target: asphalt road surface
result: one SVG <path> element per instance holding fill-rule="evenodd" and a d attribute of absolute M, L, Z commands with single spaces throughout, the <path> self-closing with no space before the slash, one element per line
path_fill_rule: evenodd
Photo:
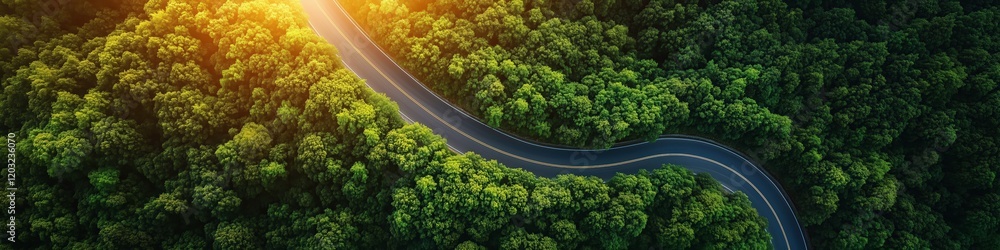
<path fill-rule="evenodd" d="M 396 64 L 375 44 L 334 0 L 301 0 L 313 29 L 337 48 L 345 66 L 366 81 L 367 85 L 376 91 L 385 94 L 399 105 L 401 115 L 406 121 L 424 124 L 446 139 L 449 146 L 456 152 L 474 152 L 488 159 L 494 159 L 510 167 L 519 167 L 541 176 L 552 177 L 561 174 L 586 175 L 609 179 L 616 173 L 635 173 L 640 169 L 655 169 L 664 164 L 677 164 L 700 174 L 709 174 L 721 183 L 727 190 L 745 192 L 757 212 L 766 218 L 774 249 L 808 249 L 807 239 L 796 217 L 791 201 L 777 183 L 757 166 L 734 150 L 701 138 L 677 135 L 664 136 L 654 142 L 646 142 L 620 146 L 605 150 L 592 150 L 552 147 L 525 141 L 486 125 L 436 95 Z"/>

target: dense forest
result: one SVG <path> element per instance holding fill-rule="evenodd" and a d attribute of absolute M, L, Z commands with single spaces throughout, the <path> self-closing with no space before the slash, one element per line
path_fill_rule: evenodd
<path fill-rule="evenodd" d="M 310 30 L 298 1 L 275 0 L 219 1 L 167 0 L 51 1 L 2 1 L 0 27 L 6 43 L 0 48 L 2 89 L 0 96 L 0 130 L 16 138 L 17 175 L 16 242 L 0 244 L 0 248 L 73 249 L 466 249 L 681 248 L 762 249 L 770 247 L 765 220 L 757 214 L 744 194 L 725 192 L 716 181 L 672 165 L 632 175 L 620 174 L 608 180 L 570 175 L 544 179 L 471 153 L 457 154 L 449 150 L 443 139 L 421 124 L 404 124 L 394 103 L 366 87 L 362 81 L 341 66 L 335 49 Z"/>
<path fill-rule="evenodd" d="M 572 146 L 601 147 L 632 140 L 651 140 L 668 133 L 696 134 L 726 142 L 748 152 L 778 177 L 791 194 L 815 247 L 822 249 L 1000 249 L 1000 85 L 1000 8 L 992 1 L 918 0 L 703 1 L 691 0 L 397 0 L 340 1 L 379 44 L 432 89 L 493 126 L 536 140 Z"/>

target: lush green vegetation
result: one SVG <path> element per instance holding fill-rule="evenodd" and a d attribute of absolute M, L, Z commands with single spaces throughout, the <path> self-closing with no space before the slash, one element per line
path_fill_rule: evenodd
<path fill-rule="evenodd" d="M 278 0 L 218 1 L 171 0 L 55 1 L 42 5 L 28 1 L 4 1 L 0 8 L 0 32 L 14 45 L 0 49 L 3 88 L 0 97 L 0 130 L 17 134 L 17 246 L 47 249 L 227 249 L 272 248 L 302 249 L 491 248 L 519 249 L 622 248 L 683 248 L 762 249 L 770 245 L 763 218 L 757 215 L 744 194 L 724 192 L 716 181 L 674 166 L 605 180 L 568 175 L 547 179 L 470 154 L 457 155 L 448 149 L 443 139 L 420 124 L 407 125 L 398 117 L 396 104 L 367 88 L 362 81 L 341 66 L 333 48 L 309 30 L 298 2 Z"/>
<path fill-rule="evenodd" d="M 985 1 L 962 2 L 951 0 L 816 1 L 572 0 L 433 1 L 369 0 L 341 1 L 379 43 L 434 90 L 495 126 L 538 140 L 576 146 L 604 147 L 623 140 L 656 138 L 660 134 L 677 132 L 703 135 L 731 143 L 754 155 L 779 177 L 793 197 L 816 247 L 826 249 L 1000 248 L 1000 130 L 1000 8 Z"/>

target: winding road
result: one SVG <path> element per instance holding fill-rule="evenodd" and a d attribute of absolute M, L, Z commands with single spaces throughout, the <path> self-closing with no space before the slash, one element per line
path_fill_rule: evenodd
<path fill-rule="evenodd" d="M 450 148 L 457 152 L 473 152 L 511 167 L 519 167 L 541 176 L 551 177 L 561 174 L 589 175 L 608 179 L 618 172 L 634 173 L 641 169 L 652 169 L 668 163 L 685 167 L 696 173 L 709 174 L 730 191 L 739 191 L 745 193 L 758 213 L 768 221 L 768 229 L 775 249 L 809 249 L 807 238 L 795 215 L 790 199 L 773 179 L 750 161 L 734 150 L 704 139 L 678 135 L 664 136 L 655 141 L 614 147 L 606 150 L 591 150 L 551 147 L 522 140 L 486 125 L 436 95 L 391 60 L 363 31 L 334 0 L 301 0 L 313 29 L 337 48 L 345 66 L 367 82 L 369 87 L 386 95 L 398 104 L 401 115 L 406 121 L 424 124 L 446 139 Z"/>

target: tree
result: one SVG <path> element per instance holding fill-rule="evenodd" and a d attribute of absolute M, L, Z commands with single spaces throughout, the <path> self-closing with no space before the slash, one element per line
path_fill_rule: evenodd
<path fill-rule="evenodd" d="M 242 223 L 233 223 L 225 222 L 220 224 L 213 234 L 214 239 L 214 243 L 213 247 L 221 249 L 246 249 L 253 248 L 258 245 L 254 244 L 256 237 L 253 237 L 253 230 Z"/>

